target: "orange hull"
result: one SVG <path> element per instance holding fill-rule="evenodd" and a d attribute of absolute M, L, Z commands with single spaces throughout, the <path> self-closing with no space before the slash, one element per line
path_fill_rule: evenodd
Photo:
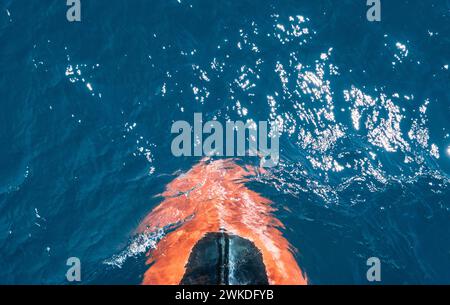
<path fill-rule="evenodd" d="M 156 248 L 149 251 L 147 264 L 151 265 L 144 275 L 143 284 L 179 284 L 186 270 L 186 266 L 191 252 L 196 243 L 208 233 L 224 231 L 228 233 L 240 236 L 253 242 L 256 247 L 260 250 L 266 270 L 269 284 L 307 284 L 307 280 L 298 265 L 291 251 L 290 243 L 282 236 L 279 228 L 283 226 L 281 222 L 273 216 L 271 202 L 257 193 L 249 189 L 244 185 L 248 177 L 255 174 L 255 170 L 249 167 L 244 168 L 235 164 L 232 160 L 203 161 L 193 167 L 189 172 L 180 176 L 167 185 L 166 191 L 162 194 L 165 199 L 142 221 L 137 232 L 151 232 L 170 225 L 178 224 L 178 228 L 168 234 L 158 243 Z"/>

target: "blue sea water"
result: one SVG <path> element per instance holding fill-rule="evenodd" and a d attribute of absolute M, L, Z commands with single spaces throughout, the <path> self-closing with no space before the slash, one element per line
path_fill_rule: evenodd
<path fill-rule="evenodd" d="M 145 268 L 145 252 L 154 242 L 133 234 L 144 216 L 162 200 L 158 196 L 166 184 L 200 160 L 193 157 L 176 158 L 170 153 L 171 125 L 176 120 L 193 121 L 193 112 L 202 112 L 205 119 L 229 120 L 274 120 L 282 128 L 280 164 L 248 185 L 275 203 L 277 217 L 285 224 L 284 235 L 297 250 L 296 259 L 312 284 L 366 284 L 367 258 L 380 258 L 382 284 L 423 284 L 450 283 L 450 88 L 450 0 L 413 1 L 382 0 L 381 22 L 368 22 L 366 0 L 276 1 L 128 0 L 82 0 L 81 22 L 66 21 L 66 0 L 1 0 L 0 7 L 0 284 L 66 284 L 67 257 L 79 257 L 82 264 L 82 283 L 139 283 Z"/>

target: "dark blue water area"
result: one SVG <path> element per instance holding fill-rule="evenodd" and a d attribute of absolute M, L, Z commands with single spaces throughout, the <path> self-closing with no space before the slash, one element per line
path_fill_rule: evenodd
<path fill-rule="evenodd" d="M 273 201 L 277 216 L 284 224 L 283 233 L 295 249 L 296 259 L 312 284 L 366 284 L 367 258 L 378 257 L 381 262 L 381 284 L 423 284 L 450 283 L 450 116 L 450 1 L 382 1 L 381 22 L 368 22 L 366 0 L 278 1 L 127 0 L 82 0 L 81 22 L 66 21 L 66 0 L 29 1 L 7 0 L 0 4 L 0 284 L 34 283 L 66 284 L 67 257 L 79 257 L 82 265 L 82 283 L 139 283 L 145 270 L 146 241 L 136 238 L 135 229 L 146 214 L 159 203 L 166 184 L 198 162 L 198 157 L 174 157 L 170 149 L 174 135 L 169 132 L 174 120 L 193 121 L 193 112 L 201 112 L 205 120 L 277 120 L 284 127 L 280 142 L 281 162 L 266 175 L 251 180 L 247 186 Z M 247 164 L 258 161 L 243 158 L 240 162 Z"/>

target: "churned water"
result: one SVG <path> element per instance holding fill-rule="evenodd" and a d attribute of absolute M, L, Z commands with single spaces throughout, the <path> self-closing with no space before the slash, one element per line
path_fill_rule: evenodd
<path fill-rule="evenodd" d="M 274 202 L 276 217 L 284 223 L 283 234 L 295 249 L 296 259 L 312 284 L 366 283 L 367 258 L 378 257 L 381 262 L 381 283 L 450 283 L 450 70 L 450 1 L 382 1 L 381 22 L 368 22 L 366 0 L 281 1 L 121 0 L 82 1 L 81 22 L 66 21 L 66 1 L 1 0 L 0 11 L 0 283 L 66 283 L 67 258 L 79 257 L 82 268 L 82 283 L 139 283 L 143 278 L 145 254 L 166 232 L 135 235 L 135 229 L 146 214 L 161 201 L 160 195 L 165 185 L 200 161 L 193 157 L 174 157 L 171 153 L 171 124 L 178 120 L 192 121 L 194 112 L 201 112 L 206 120 L 273 120 L 281 127 L 280 164 L 246 185 Z"/>

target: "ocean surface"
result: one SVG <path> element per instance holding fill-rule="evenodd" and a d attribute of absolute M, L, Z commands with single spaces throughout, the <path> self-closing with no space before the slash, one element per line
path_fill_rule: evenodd
<path fill-rule="evenodd" d="M 170 127 L 177 119 L 192 122 L 194 112 L 202 112 L 205 120 L 274 120 L 281 129 L 280 164 L 246 185 L 274 202 L 275 216 L 284 223 L 283 234 L 296 250 L 295 257 L 311 284 L 366 284 L 367 258 L 377 257 L 381 260 L 381 284 L 450 284 L 450 0 L 382 0 L 381 22 L 368 22 L 366 0 L 283 1 L 121 0 L 81 1 L 81 22 L 66 21 L 66 0 L 0 0 L 0 284 L 66 284 L 67 258 L 78 257 L 81 262 L 81 284 L 104 283 L 138 284 L 146 268 L 145 253 L 156 241 L 134 234 L 139 223 L 160 201 L 165 185 L 197 163 L 201 158 L 172 156 Z M 242 158 L 241 163 L 258 163 L 252 158 Z"/>

